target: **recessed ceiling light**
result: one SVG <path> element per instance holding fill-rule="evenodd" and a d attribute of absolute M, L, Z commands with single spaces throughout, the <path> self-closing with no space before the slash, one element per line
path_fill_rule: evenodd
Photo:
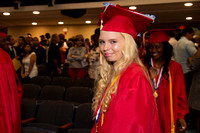
<path fill-rule="evenodd" d="M 37 25 L 37 22 L 32 22 L 32 25 Z"/>
<path fill-rule="evenodd" d="M 3 15 L 8 16 L 11 14 L 8 12 L 4 12 Z"/>
<path fill-rule="evenodd" d="M 90 21 L 85 21 L 85 23 L 90 24 L 92 22 Z"/>
<path fill-rule="evenodd" d="M 192 3 L 185 3 L 184 6 L 192 6 L 194 4 Z"/>
<path fill-rule="evenodd" d="M 130 10 L 134 10 L 138 8 L 135 6 L 130 6 L 129 8 Z"/>
<path fill-rule="evenodd" d="M 33 14 L 40 14 L 40 12 L 38 11 L 33 11 Z"/>
<path fill-rule="evenodd" d="M 57 23 L 59 24 L 63 24 L 65 23 L 61 21 L 59 22 Z"/>
<path fill-rule="evenodd" d="M 186 20 L 192 20 L 192 17 L 186 17 Z"/>

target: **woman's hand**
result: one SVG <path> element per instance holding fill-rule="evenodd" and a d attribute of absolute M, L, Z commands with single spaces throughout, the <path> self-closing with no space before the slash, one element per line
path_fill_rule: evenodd
<path fill-rule="evenodd" d="M 150 75 L 151 79 L 152 79 L 156 78 L 158 70 L 157 68 L 153 67 L 152 67 L 148 70 L 150 71 Z"/>
<path fill-rule="evenodd" d="M 184 131 L 187 127 L 186 121 L 183 119 L 179 119 L 180 125 L 180 131 Z"/>
<path fill-rule="evenodd" d="M 71 55 L 71 58 L 74 58 L 74 55 Z"/>

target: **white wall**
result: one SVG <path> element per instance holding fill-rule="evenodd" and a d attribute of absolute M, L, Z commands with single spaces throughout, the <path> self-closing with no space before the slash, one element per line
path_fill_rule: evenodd
<path fill-rule="evenodd" d="M 39 37 L 40 40 L 40 35 L 44 35 L 46 33 L 50 33 L 51 35 L 55 33 L 60 34 L 60 33 L 64 33 L 63 30 L 65 28 L 69 29 L 68 30 L 67 34 L 65 36 L 66 39 L 70 38 L 78 34 L 82 34 L 84 37 L 85 38 L 90 38 L 91 35 L 94 34 L 94 30 L 99 27 L 96 25 L 71 25 L 67 26 L 24 26 L 8 27 L 8 35 L 12 35 L 17 38 L 20 36 L 24 36 L 28 33 L 31 33 L 32 35 L 32 37 Z"/>

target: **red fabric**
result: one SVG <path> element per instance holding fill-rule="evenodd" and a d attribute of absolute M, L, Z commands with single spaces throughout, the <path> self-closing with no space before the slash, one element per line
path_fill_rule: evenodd
<path fill-rule="evenodd" d="M 64 64 L 65 64 L 65 57 L 66 59 L 65 53 L 60 52 L 61 58 L 61 63 Z"/>
<path fill-rule="evenodd" d="M 105 114 L 104 118 L 104 122 L 102 126 L 100 126 L 100 121 L 98 124 L 98 132 L 101 133 L 160 133 L 158 113 L 156 106 L 155 100 L 153 94 L 152 89 L 150 86 L 149 82 L 145 76 L 143 71 L 140 66 L 134 63 L 132 63 L 122 74 L 120 77 L 120 81 L 119 81 L 117 93 L 112 95 L 112 99 L 107 112 Z M 95 124 L 91 132 L 91 133 L 95 133 L 96 125 L 97 124 Z M 101 121 L 101 117 L 100 115 L 100 119 Z"/>
<path fill-rule="evenodd" d="M 5 33 L 0 31 L 0 37 L 7 37 L 7 33 L 6 35 Z"/>
<path fill-rule="evenodd" d="M 149 36 L 149 43 L 157 43 L 164 42 L 169 40 L 169 37 L 165 32 L 161 31 L 156 31 L 152 32 Z"/>
<path fill-rule="evenodd" d="M 133 38 L 136 39 L 138 34 L 144 30 L 153 20 L 152 18 L 148 17 L 143 14 L 137 12 L 122 8 L 123 7 L 109 5 L 106 9 L 103 14 L 103 26 L 102 30 L 107 31 L 119 32 L 126 33 L 132 35 Z"/>
<path fill-rule="evenodd" d="M 20 83 L 18 81 L 18 86 L 16 83 L 16 73 L 13 65 L 11 60 L 9 56 L 6 52 L 1 49 L 0 50 L 0 96 L 0 132 L 3 133 L 21 133 L 21 128 L 20 109 L 20 103 L 22 95 L 22 88 Z"/>
<path fill-rule="evenodd" d="M 184 119 L 184 116 L 189 112 L 188 107 L 187 99 L 186 95 L 186 91 L 185 87 L 183 71 L 181 65 L 174 61 L 171 61 L 169 65 L 169 67 L 171 74 L 173 90 L 173 101 L 174 117 L 175 125 L 177 119 Z M 158 89 L 158 94 L 157 103 L 159 114 L 161 130 L 161 133 L 170 133 L 171 126 L 170 109 L 170 102 L 169 79 L 166 75 L 163 75 L 160 85 Z"/>
<path fill-rule="evenodd" d="M 73 80 L 75 84 L 75 80 L 77 79 L 84 78 L 86 75 L 86 69 L 84 68 L 69 68 L 68 73 Z"/>

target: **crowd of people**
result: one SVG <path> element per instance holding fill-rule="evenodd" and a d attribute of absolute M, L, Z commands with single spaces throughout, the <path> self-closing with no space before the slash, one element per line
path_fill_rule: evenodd
<path fill-rule="evenodd" d="M 29 79 L 39 75 L 42 70 L 47 70 L 48 76 L 61 75 L 63 72 L 63 67 L 68 67 L 67 73 L 71 78 L 75 80 L 78 78 L 83 78 L 87 76 L 87 75 L 91 78 L 95 79 L 97 77 L 95 70 L 99 63 L 99 59 L 100 51 L 98 45 L 99 30 L 98 27 L 91 37 L 91 43 L 88 38 L 84 39 L 83 35 L 77 35 L 70 39 L 66 40 L 64 34 L 56 34 L 50 35 L 49 33 L 40 36 L 40 42 L 38 37 L 32 37 L 30 33 L 25 36 L 19 36 L 17 40 L 11 35 L 6 36 L 7 44 L 1 46 L 1 48 L 7 52 L 10 56 L 13 61 L 15 67 L 18 75 L 23 83 L 27 83 L 31 80 Z"/>
<path fill-rule="evenodd" d="M 198 133 L 200 130 L 200 89 L 199 85 L 200 65 L 200 36 L 194 36 L 194 30 L 188 26 L 181 30 L 151 30 L 145 33 L 142 41 L 136 36 L 145 29 L 154 19 L 149 16 L 122 8 L 118 6 L 108 5 L 104 11 L 101 25 L 103 29 L 97 28 L 91 38 L 84 39 L 83 35 L 77 35 L 70 39 L 66 40 L 64 34 L 56 34 L 50 35 L 49 33 L 40 36 L 40 42 L 37 37 L 33 37 L 29 33 L 25 37 L 19 36 L 17 42 L 11 34 L 2 40 L 0 47 L 7 52 L 13 61 L 14 67 L 21 82 L 24 83 L 30 82 L 30 79 L 39 75 L 42 69 L 48 70 L 49 76 L 61 75 L 64 73 L 63 68 L 67 66 L 67 74 L 74 80 L 88 76 L 90 78 L 95 79 L 97 83 L 94 89 L 94 95 L 92 107 L 94 118 L 96 119 L 95 124 L 91 132 L 120 133 L 124 132 L 129 133 L 135 132 L 138 133 L 172 133 L 184 131 L 192 122 L 196 123 Z M 194 111 L 199 115 L 194 119 Z M 169 35 L 169 31 L 173 33 L 173 35 Z"/>

